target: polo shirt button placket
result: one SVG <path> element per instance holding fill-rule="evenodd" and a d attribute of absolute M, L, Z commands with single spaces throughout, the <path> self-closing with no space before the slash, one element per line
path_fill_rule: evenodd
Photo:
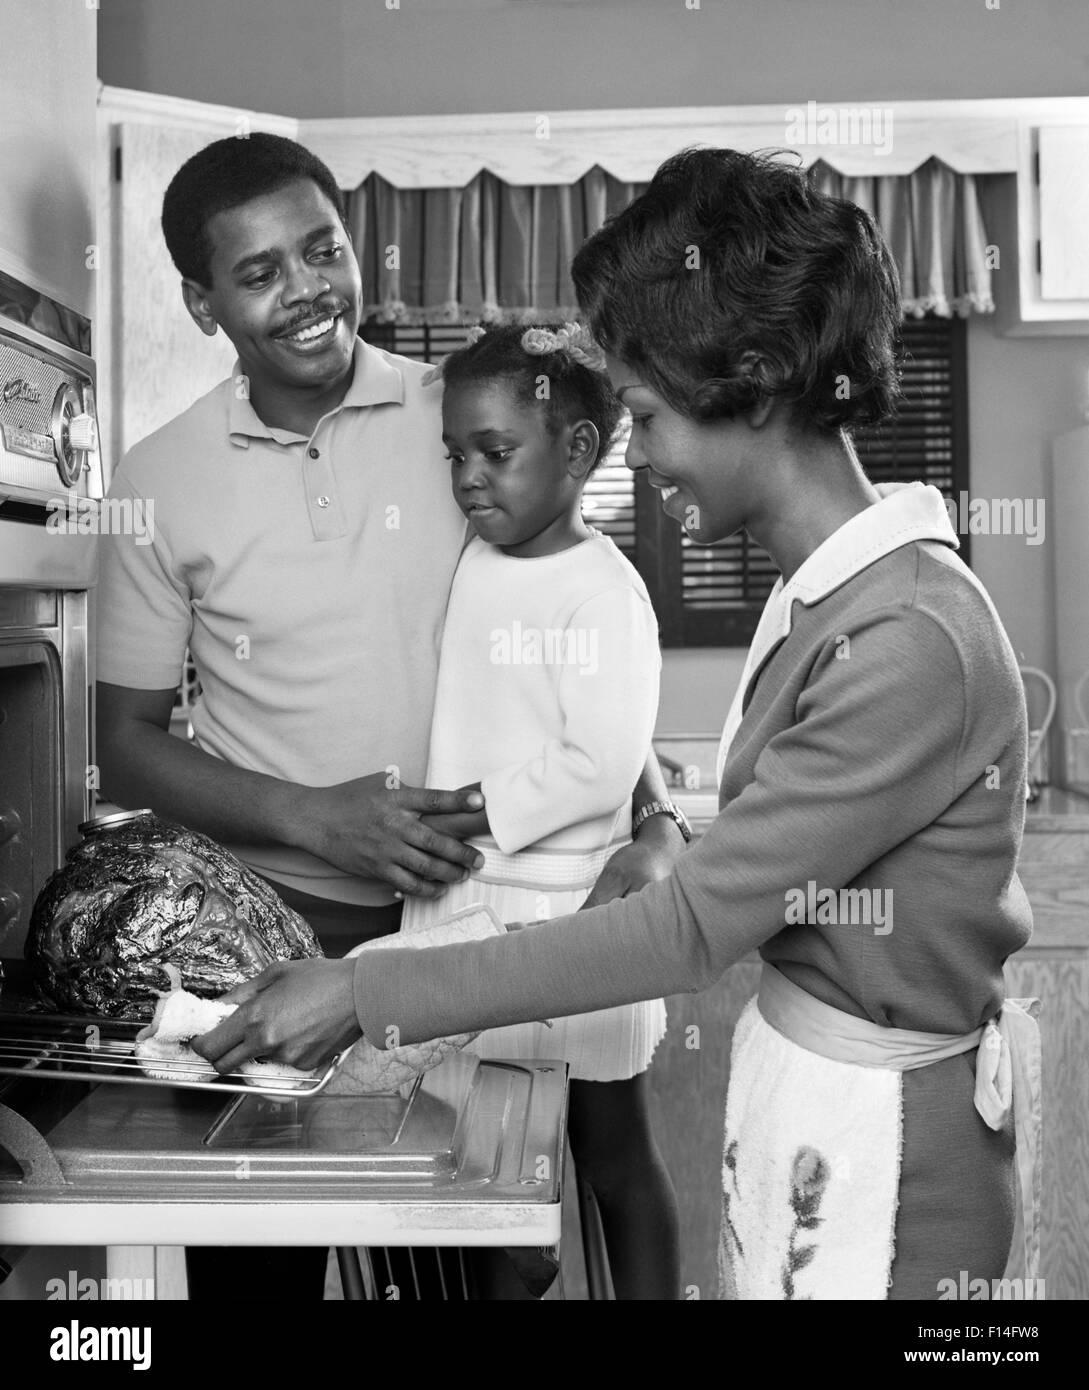
<path fill-rule="evenodd" d="M 334 504 L 336 497 L 336 482 L 331 466 L 331 459 L 318 447 L 312 443 L 307 446 L 304 472 L 306 491 L 314 536 L 318 540 L 329 540 L 339 538 L 343 533 L 343 523 Z"/>

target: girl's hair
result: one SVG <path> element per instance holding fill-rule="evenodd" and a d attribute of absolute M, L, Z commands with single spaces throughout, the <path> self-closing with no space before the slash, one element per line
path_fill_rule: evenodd
<path fill-rule="evenodd" d="M 578 359 L 585 354 L 562 345 L 566 335 L 544 327 L 521 325 L 494 326 L 472 330 L 474 339 L 445 358 L 440 372 L 447 391 L 468 384 L 500 380 L 506 383 L 522 405 L 545 408 L 547 426 L 552 433 L 583 418 L 595 424 L 600 440 L 595 467 L 616 440 L 623 409 L 603 371 L 595 370 Z"/>
<path fill-rule="evenodd" d="M 798 427 L 829 432 L 886 418 L 896 396 L 898 374 L 894 346 L 902 312 L 896 266 L 872 218 L 856 205 L 819 192 L 802 170 L 773 157 L 719 149 L 688 149 L 665 161 L 645 191 L 581 246 L 571 270 L 580 305 L 599 344 L 633 368 L 679 412 L 698 421 L 733 417 L 772 397 L 791 403 Z"/>

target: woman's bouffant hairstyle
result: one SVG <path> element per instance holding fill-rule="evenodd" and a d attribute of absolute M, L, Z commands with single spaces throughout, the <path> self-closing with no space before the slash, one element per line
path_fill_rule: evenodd
<path fill-rule="evenodd" d="M 879 422 L 889 414 L 899 386 L 895 346 L 901 315 L 897 267 L 872 218 L 858 206 L 818 191 L 802 170 L 775 157 L 718 149 L 688 149 L 665 161 L 645 191 L 583 244 L 571 267 L 579 303 L 599 344 L 632 368 L 678 412 L 701 422 L 744 414 L 768 397 L 791 403 L 796 426 L 826 432 Z"/>
<path fill-rule="evenodd" d="M 603 371 L 592 370 L 562 348 L 550 351 L 527 351 L 522 339 L 545 341 L 552 336 L 552 330 L 538 326 L 509 324 L 474 330 L 479 336 L 444 359 L 441 376 L 447 391 L 466 385 L 500 380 L 508 384 L 516 399 L 523 405 L 545 409 L 547 426 L 553 434 L 562 426 L 584 418 L 595 424 L 600 440 L 595 467 L 610 449 L 617 435 L 624 410 Z M 547 396 L 542 394 L 542 382 L 547 380 Z"/>
<path fill-rule="evenodd" d="M 212 246 L 206 229 L 214 215 L 276 191 L 293 182 L 308 179 L 315 183 L 331 202 L 343 224 L 345 217 L 345 201 L 332 173 L 319 158 L 293 140 L 257 130 L 248 135 L 220 139 L 203 148 L 182 165 L 169 184 L 164 197 L 161 220 L 168 250 L 180 275 L 210 287 Z"/>

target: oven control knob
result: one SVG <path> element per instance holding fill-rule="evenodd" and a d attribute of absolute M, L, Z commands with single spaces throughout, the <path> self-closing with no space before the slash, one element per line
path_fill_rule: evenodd
<path fill-rule="evenodd" d="M 79 396 L 71 384 L 65 382 L 58 390 L 54 400 L 52 415 L 52 431 L 55 448 L 56 467 L 62 481 L 69 487 L 74 486 L 84 465 L 84 455 L 79 444 L 72 440 L 71 433 L 73 423 L 85 415 Z"/>
<path fill-rule="evenodd" d="M 96 426 L 93 416 L 86 414 L 81 414 L 69 420 L 68 429 L 69 446 L 74 450 L 85 453 L 94 450 L 97 446 L 97 433 Z"/>

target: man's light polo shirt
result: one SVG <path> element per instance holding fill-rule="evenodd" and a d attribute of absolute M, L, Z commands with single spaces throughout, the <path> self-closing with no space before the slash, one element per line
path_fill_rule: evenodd
<path fill-rule="evenodd" d="M 191 720 L 199 748 L 238 767 L 309 786 L 327 786 L 390 767 L 407 784 L 423 785 L 443 621 L 453 575 L 467 533 L 464 519 L 452 498 L 441 435 L 441 384 L 421 386 L 426 366 L 356 341 L 352 384 L 341 405 L 320 419 L 310 438 L 264 425 L 246 397 L 238 371 L 128 453 L 114 476 L 110 495 L 153 500 L 153 537 L 102 537 L 97 636 L 97 679 L 130 688 L 164 689 L 176 686 L 188 644 L 203 687 Z M 353 878 L 299 850 L 234 845 L 246 863 L 317 896 L 368 903 L 392 901 L 389 885 Z"/>

